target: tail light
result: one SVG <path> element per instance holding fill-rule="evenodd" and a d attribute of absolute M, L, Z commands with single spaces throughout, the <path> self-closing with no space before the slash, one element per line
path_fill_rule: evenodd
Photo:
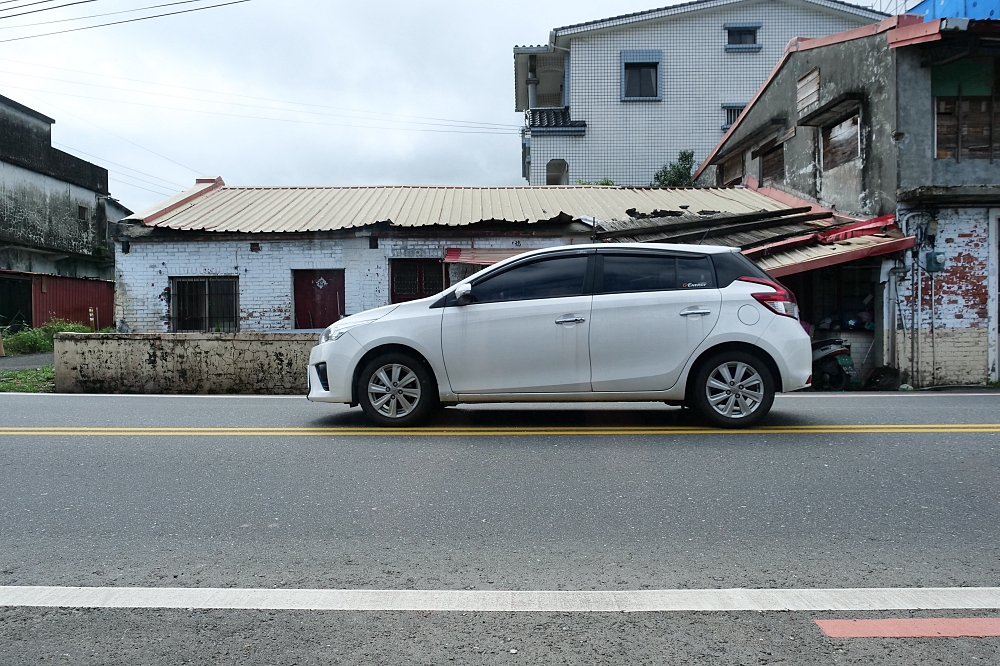
<path fill-rule="evenodd" d="M 764 285 L 776 290 L 772 292 L 760 293 L 751 293 L 752 297 L 778 315 L 786 316 L 798 320 L 799 316 L 797 301 L 793 293 L 778 282 L 761 278 L 751 277 L 741 277 L 738 281 Z"/>

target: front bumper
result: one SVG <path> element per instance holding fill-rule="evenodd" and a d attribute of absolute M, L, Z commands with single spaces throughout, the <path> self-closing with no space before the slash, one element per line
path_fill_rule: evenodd
<path fill-rule="evenodd" d="M 356 362 L 363 354 L 362 346 L 349 334 L 345 334 L 338 340 L 314 346 L 310 354 L 308 370 L 308 400 L 318 402 L 351 403 L 353 397 L 352 384 Z M 326 382 L 322 382 L 321 371 L 325 367 Z"/>

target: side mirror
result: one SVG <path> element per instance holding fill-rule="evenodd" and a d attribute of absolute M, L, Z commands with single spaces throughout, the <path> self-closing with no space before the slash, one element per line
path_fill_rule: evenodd
<path fill-rule="evenodd" d="M 455 301 L 457 305 L 463 306 L 471 303 L 473 298 L 471 284 L 467 283 L 457 286 L 454 293 L 455 295 Z"/>

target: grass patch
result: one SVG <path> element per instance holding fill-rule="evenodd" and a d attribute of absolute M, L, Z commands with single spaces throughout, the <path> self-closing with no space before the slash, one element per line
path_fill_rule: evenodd
<path fill-rule="evenodd" d="M 54 366 L 45 366 L 37 369 L 4 371 L 0 370 L 0 393 L 6 392 L 29 393 L 54 393 Z"/>

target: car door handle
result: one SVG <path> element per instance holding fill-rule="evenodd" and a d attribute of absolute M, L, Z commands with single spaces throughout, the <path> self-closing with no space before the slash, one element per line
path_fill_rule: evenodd
<path fill-rule="evenodd" d="M 583 317 L 561 317 L 554 322 L 557 324 L 568 324 L 583 323 L 587 320 Z"/>
<path fill-rule="evenodd" d="M 711 314 L 711 310 L 699 309 L 688 309 L 680 312 L 680 316 L 705 315 Z"/>

